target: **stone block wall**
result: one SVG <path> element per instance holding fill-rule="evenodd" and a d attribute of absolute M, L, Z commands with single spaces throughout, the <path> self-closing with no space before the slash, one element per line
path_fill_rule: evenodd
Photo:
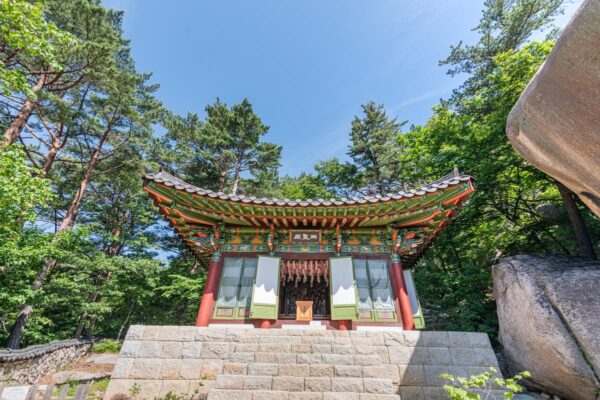
<path fill-rule="evenodd" d="M 0 351 L 0 383 L 25 383 L 30 384 L 34 383 L 41 377 L 51 371 L 76 361 L 83 357 L 89 350 L 92 344 L 90 341 L 69 340 L 51 342 L 43 345 L 31 346 L 23 349 L 13 350 L 4 350 Z"/>
<path fill-rule="evenodd" d="M 449 373 L 458 376 L 467 376 L 481 373 L 491 367 L 499 368 L 487 335 L 479 333 L 400 331 L 391 332 L 371 331 L 351 331 L 230 329 L 165 326 L 131 326 L 114 369 L 105 399 L 110 399 L 115 393 L 127 393 L 135 383 L 141 387 L 140 398 L 152 398 L 168 393 L 195 393 L 210 400 L 297 399 L 333 400 L 339 398 L 355 400 L 378 400 L 447 399 L 440 374 Z"/>

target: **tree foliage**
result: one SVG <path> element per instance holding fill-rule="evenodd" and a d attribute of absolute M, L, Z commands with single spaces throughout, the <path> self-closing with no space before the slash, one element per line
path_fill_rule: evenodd
<path fill-rule="evenodd" d="M 278 170 L 281 153 L 281 146 L 260 140 L 270 130 L 254 112 L 251 103 L 246 99 L 230 108 L 218 99 L 214 103 L 206 107 L 206 117 L 203 122 L 196 114 L 189 114 L 186 118 L 174 117 L 169 119 L 169 138 L 176 143 L 174 147 L 179 161 L 184 163 L 184 174 L 193 181 L 220 192 L 228 189 L 232 193 L 237 193 L 243 173 L 247 171 L 254 177 Z M 199 167 L 207 172 L 199 172 Z"/>
<path fill-rule="evenodd" d="M 218 99 L 205 107 L 205 114 L 176 115 L 159 103 L 151 75 L 137 70 L 122 30 L 122 13 L 106 9 L 96 0 L 48 0 L 44 3 L 15 0 L 0 0 L 0 125 L 5 137 L 0 155 L 0 341 L 24 345 L 77 336 L 122 338 L 130 324 L 192 324 L 206 279 L 204 261 L 195 259 L 160 218 L 141 185 L 142 174 L 163 168 L 196 185 L 217 191 L 302 200 L 380 194 L 407 189 L 447 174 L 455 167 L 476 178 L 477 189 L 470 203 L 416 267 L 416 282 L 432 328 L 485 331 L 495 336 L 496 324 L 490 267 L 502 256 L 526 252 L 559 252 L 577 255 L 579 250 L 554 181 L 523 160 L 510 146 L 504 133 L 507 114 L 552 47 L 552 42 L 527 42 L 534 32 L 550 28 L 552 19 L 561 12 L 562 0 L 487 0 L 479 27 L 480 40 L 473 45 L 458 44 L 444 62 L 453 74 L 466 74 L 466 81 L 449 100 L 436 106 L 426 124 L 403 131 L 404 123 L 386 113 L 384 105 L 369 101 L 349 125 L 347 159 L 332 158 L 318 162 L 314 169 L 295 177 L 279 176 L 281 146 L 265 141 L 269 128 L 246 98 L 230 107 Z M 600 222 L 582 208 L 590 233 L 599 242 Z M 160 137 L 155 128 L 162 124 L 166 132 Z"/>
<path fill-rule="evenodd" d="M 505 133 L 507 116 L 524 88 L 551 51 L 551 42 L 538 43 L 534 42 L 517 49 L 498 53 L 493 60 L 494 68 L 485 78 L 480 88 L 464 99 L 456 111 L 444 104 L 438 105 L 426 125 L 415 127 L 401 140 L 408 141 L 407 161 L 417 167 L 411 172 L 414 181 L 427 181 L 443 175 L 449 166 L 456 166 L 463 173 L 476 177 L 476 191 L 468 205 L 426 256 L 417 270 L 416 280 L 423 302 L 432 314 L 431 327 L 485 331 L 495 337 L 497 331 L 494 300 L 492 291 L 491 266 L 501 257 L 521 253 L 556 252 L 577 255 L 579 251 L 556 184 L 552 179 L 528 163 L 511 148 Z M 594 238 L 600 236 L 600 224 L 587 212 L 586 217 Z"/>
<path fill-rule="evenodd" d="M 319 163 L 315 168 L 321 178 L 332 192 L 347 197 L 358 195 L 384 194 L 406 188 L 407 182 L 403 181 L 402 173 L 404 168 L 401 161 L 402 147 L 398 141 L 403 123 L 387 116 L 383 105 L 370 102 L 362 106 L 363 115 L 355 117 L 352 122 L 350 134 L 350 143 L 347 154 L 351 160 L 343 163 L 337 157 Z"/>
<path fill-rule="evenodd" d="M 501 53 L 513 51 L 520 48 L 535 32 L 548 31 L 547 39 L 552 41 L 557 35 L 557 30 L 552 24 L 555 17 L 562 13 L 565 0 L 485 0 L 481 19 L 474 29 L 480 36 L 476 44 L 466 44 L 462 42 L 451 48 L 450 55 L 444 60 L 440 61 L 440 65 L 449 65 L 448 74 L 452 76 L 466 74 L 467 78 L 461 86 L 453 92 L 453 103 L 458 106 L 463 98 L 474 95 L 475 91 L 481 89 L 487 76 L 491 73 L 495 66 L 494 58 Z"/>
<path fill-rule="evenodd" d="M 76 37 L 67 32 L 58 29 L 54 23 L 47 20 L 44 16 L 43 2 L 32 2 L 21 0 L 1 0 L 0 5 L 0 91 L 6 95 L 13 93 L 21 93 L 27 96 L 35 97 L 35 93 L 31 89 L 27 83 L 27 71 L 24 65 L 33 63 L 42 64 L 47 68 L 59 72 L 63 67 L 58 53 L 61 48 L 71 47 L 77 44 Z"/>

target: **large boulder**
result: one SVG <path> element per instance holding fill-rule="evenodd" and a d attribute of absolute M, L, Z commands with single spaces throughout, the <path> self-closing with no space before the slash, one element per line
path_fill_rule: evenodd
<path fill-rule="evenodd" d="M 493 267 L 494 286 L 500 329 L 500 339 L 508 366 L 512 373 L 528 370 L 533 375 L 527 386 L 557 395 L 564 399 L 583 400 L 596 399 L 600 385 L 600 262 L 558 255 L 520 255 L 503 259 Z"/>
<path fill-rule="evenodd" d="M 600 34 L 600 0 L 586 0 L 567 26 L 557 42 L 548 59 L 529 84 L 509 115 L 507 127 L 507 135 L 513 147 L 527 160 L 562 183 L 578 195 L 596 215 L 600 216 Z"/>

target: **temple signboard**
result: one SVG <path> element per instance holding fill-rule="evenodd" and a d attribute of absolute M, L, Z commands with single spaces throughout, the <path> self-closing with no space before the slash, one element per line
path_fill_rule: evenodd
<path fill-rule="evenodd" d="M 319 244 L 321 241 L 321 230 L 290 230 L 290 244 Z"/>

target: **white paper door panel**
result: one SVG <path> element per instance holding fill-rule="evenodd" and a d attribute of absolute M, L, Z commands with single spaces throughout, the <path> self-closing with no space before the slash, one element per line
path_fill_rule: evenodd
<path fill-rule="evenodd" d="M 345 257 L 341 258 L 330 258 L 331 274 L 332 296 L 332 305 L 346 305 L 355 304 L 356 300 L 354 284 L 353 266 L 351 257 Z"/>
<path fill-rule="evenodd" d="M 258 304 L 269 304 L 276 305 L 278 293 L 280 258 L 274 257 L 259 256 L 257 266 L 256 277 L 254 287 L 254 292 L 252 302 Z"/>
<path fill-rule="evenodd" d="M 419 303 L 417 297 L 413 279 L 412 280 L 412 275 L 410 270 L 404 270 L 403 273 L 404 278 L 409 298 L 412 312 L 414 314 L 418 314 L 419 308 Z"/>

